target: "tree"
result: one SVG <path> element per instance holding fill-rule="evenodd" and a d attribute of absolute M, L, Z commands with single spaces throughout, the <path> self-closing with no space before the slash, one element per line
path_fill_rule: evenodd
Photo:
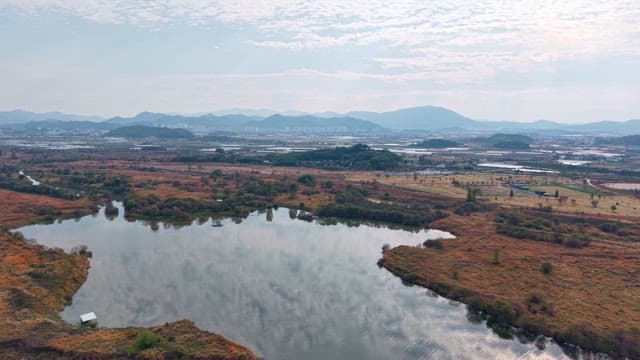
<path fill-rule="evenodd" d="M 552 264 L 548 262 L 543 262 L 541 266 L 541 270 L 545 275 L 551 274 L 552 270 Z"/>
<path fill-rule="evenodd" d="M 272 196 L 273 192 L 273 187 L 274 189 L 273 182 L 270 180 L 268 180 L 264 182 L 264 191 L 267 196 Z"/>
<path fill-rule="evenodd" d="M 310 174 L 305 174 L 301 176 L 297 179 L 297 180 L 300 184 L 311 187 L 315 186 L 316 182 L 315 176 L 314 176 Z"/>
<path fill-rule="evenodd" d="M 500 250 L 501 249 L 497 248 L 494 251 L 492 264 L 496 265 L 500 264 Z"/>
<path fill-rule="evenodd" d="M 478 188 L 473 188 L 469 187 L 467 192 L 467 196 L 466 201 L 469 202 L 476 202 L 476 197 L 481 194 L 481 190 Z"/>
<path fill-rule="evenodd" d="M 509 195 L 510 197 L 514 197 L 514 193 L 513 189 L 511 189 Z"/>
<path fill-rule="evenodd" d="M 222 170 L 220 169 L 214 169 L 210 175 L 210 176 L 212 179 L 216 179 L 223 176 L 224 174 Z"/>
<path fill-rule="evenodd" d="M 559 198 L 559 192 L 556 188 L 554 195 L 555 198 Z"/>
<path fill-rule="evenodd" d="M 288 188 L 289 198 L 291 199 L 295 198 L 296 194 L 298 190 L 298 185 L 295 183 L 290 183 Z"/>

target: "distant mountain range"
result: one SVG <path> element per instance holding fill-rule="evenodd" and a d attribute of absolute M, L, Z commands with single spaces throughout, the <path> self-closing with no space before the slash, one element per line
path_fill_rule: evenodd
<path fill-rule="evenodd" d="M 430 106 L 424 106 L 379 113 L 375 112 L 357 111 L 341 114 L 330 112 L 307 114 L 292 111 L 285 114 L 269 114 L 269 110 L 238 110 L 246 113 L 186 115 L 144 112 L 131 117 L 116 117 L 108 119 L 92 116 L 71 115 L 55 112 L 39 114 L 20 110 L 0 112 L 0 127 L 25 131 L 43 130 L 82 131 L 107 131 L 124 125 L 139 125 L 188 129 L 196 133 L 206 133 L 218 131 L 250 132 L 315 133 L 379 133 L 391 131 L 456 132 L 464 131 L 533 133 L 537 132 L 572 133 L 593 133 L 614 135 L 640 133 L 640 119 L 619 122 L 613 121 L 603 121 L 584 124 L 566 124 L 545 120 L 527 122 L 473 120 L 446 108 Z"/>
<path fill-rule="evenodd" d="M 144 112 L 128 118 L 118 117 L 114 117 L 105 122 L 121 125 L 145 125 L 152 126 L 175 127 L 199 130 L 199 129 L 208 130 L 229 130 L 236 129 L 244 124 L 263 119 L 260 117 L 255 117 L 236 114 L 216 116 L 218 115 L 208 114 L 196 116 L 170 115 L 159 113 Z"/>
<path fill-rule="evenodd" d="M 96 116 L 89 116 L 65 114 L 58 112 L 36 113 L 20 110 L 15 110 L 13 111 L 0 111 L 0 125 L 30 122 L 35 121 L 55 120 L 62 121 L 89 121 L 96 122 L 105 120 L 104 118 Z"/>
<path fill-rule="evenodd" d="M 441 107 L 423 106 L 425 107 L 415 107 L 380 113 L 358 111 L 360 112 L 351 112 L 346 115 L 370 121 L 391 129 L 414 130 L 440 130 L 450 128 L 454 128 L 473 129 L 477 127 L 478 123 L 455 112 Z"/>

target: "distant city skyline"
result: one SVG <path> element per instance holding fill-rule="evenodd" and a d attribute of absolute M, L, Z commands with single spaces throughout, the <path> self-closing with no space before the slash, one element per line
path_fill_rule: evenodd
<path fill-rule="evenodd" d="M 430 105 L 448 108 L 472 119 L 528 121 L 543 119 L 571 123 L 640 118 L 640 30 L 636 24 L 640 16 L 640 2 L 629 0 L 606 2 L 593 0 L 560 2 L 543 0 L 534 3 L 521 1 L 400 1 L 391 3 L 379 0 L 346 2 L 337 0 L 313 1 L 276 0 L 265 2 L 250 1 L 154 0 L 139 1 L 21 0 L 0 0 L 0 78 L 0 110 L 20 109 L 37 112 L 58 111 L 67 113 L 105 116 L 129 116 L 140 112 L 201 113 L 233 108 L 312 112 L 388 111 L 415 106 Z"/>

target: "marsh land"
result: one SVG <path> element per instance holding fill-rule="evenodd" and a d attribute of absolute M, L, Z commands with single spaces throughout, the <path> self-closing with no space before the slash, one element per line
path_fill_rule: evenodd
<path fill-rule="evenodd" d="M 609 185 L 640 183 L 635 168 L 639 161 L 634 148 L 598 148 L 601 154 L 624 154 L 614 158 L 589 151 L 582 144 L 566 143 L 561 150 L 538 138 L 530 150 L 496 148 L 466 139 L 454 139 L 460 147 L 417 150 L 411 139 L 353 139 L 330 143 L 307 137 L 282 139 L 271 145 L 255 139 L 203 138 L 106 141 L 82 136 L 83 148 L 34 148 L 34 139 L 3 139 L 0 190 L 2 263 L 0 281 L 0 355 L 6 358 L 127 358 L 206 358 L 210 359 L 297 358 L 386 358 L 392 353 L 411 359 L 433 356 L 464 358 L 529 356 L 533 358 L 594 357 L 640 357 L 640 237 L 638 192 L 633 188 Z M 77 325 L 78 314 L 90 311 L 98 313 L 98 327 Z M 452 233 L 456 238 L 429 238 L 427 228 Z M 585 163 L 570 166 L 557 161 L 560 156 Z M 478 166 L 495 163 L 511 166 Z"/>

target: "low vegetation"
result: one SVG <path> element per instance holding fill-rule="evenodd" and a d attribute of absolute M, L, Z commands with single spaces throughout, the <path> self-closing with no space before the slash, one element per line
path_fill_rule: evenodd
<path fill-rule="evenodd" d="M 123 126 L 110 131 L 106 136 L 113 137 L 138 138 L 147 138 L 154 137 L 152 138 L 170 139 L 189 138 L 193 138 L 194 134 L 184 129 L 175 128 L 157 127 L 141 125 L 133 125 L 131 126 Z"/>
<path fill-rule="evenodd" d="M 517 214 L 513 212 L 499 212 L 496 218 L 496 233 L 503 234 L 515 238 L 528 240 L 550 242 L 564 245 L 569 247 L 578 248 L 588 246 L 591 241 L 591 237 L 584 230 L 587 225 L 583 223 L 571 224 L 563 221 L 558 217 L 553 218 L 521 214 Z"/>
<path fill-rule="evenodd" d="M 417 228 L 424 228 L 434 221 L 446 217 L 446 213 L 427 204 L 416 199 L 410 200 L 408 199 L 401 203 L 377 201 L 371 201 L 369 197 L 373 195 L 376 191 L 373 184 L 371 190 L 365 187 L 357 189 L 352 187 L 343 192 L 336 192 L 334 196 L 334 202 L 319 207 L 316 214 L 323 217 L 333 217 L 347 219 L 370 221 Z"/>

